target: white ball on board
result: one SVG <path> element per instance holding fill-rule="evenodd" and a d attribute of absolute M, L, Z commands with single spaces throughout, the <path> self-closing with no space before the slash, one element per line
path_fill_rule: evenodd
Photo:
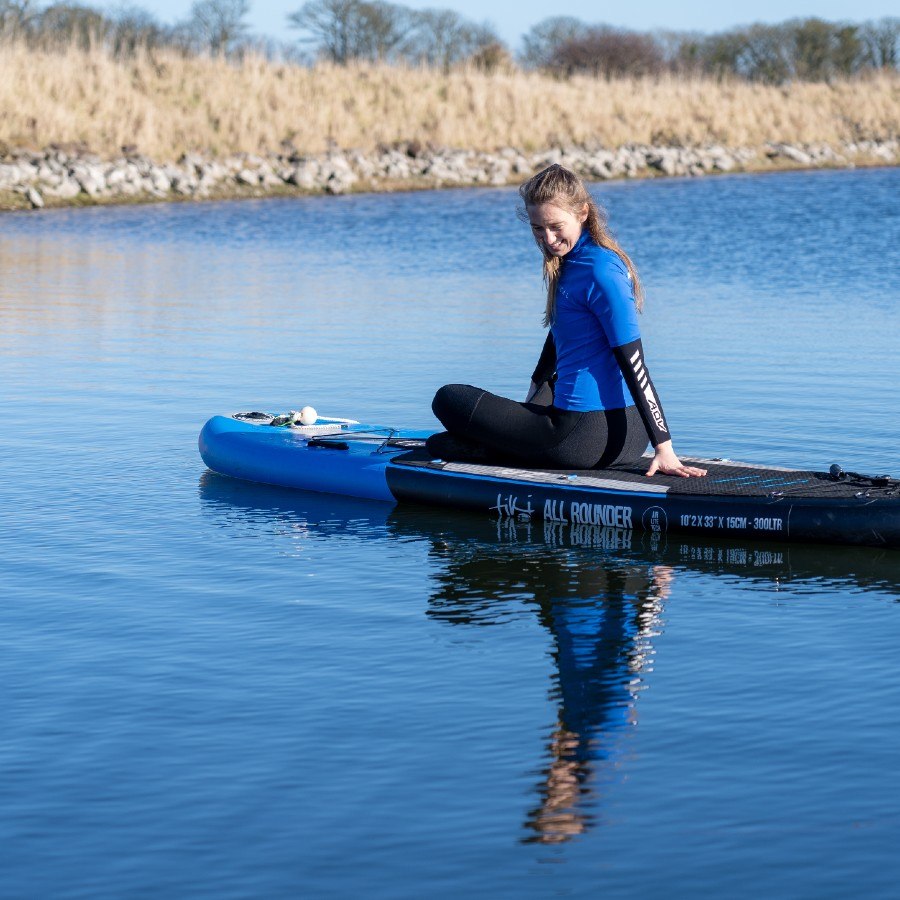
<path fill-rule="evenodd" d="M 317 419 L 317 412 L 312 406 L 305 406 L 300 410 L 299 419 L 301 424 L 305 426 L 315 425 Z"/>

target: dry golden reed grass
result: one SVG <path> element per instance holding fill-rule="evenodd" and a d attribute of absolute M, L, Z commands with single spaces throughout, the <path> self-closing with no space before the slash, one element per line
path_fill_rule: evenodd
<path fill-rule="evenodd" d="M 220 59 L 186 58 L 167 52 L 118 62 L 103 51 L 47 53 L 9 44 L 0 47 L 0 139 L 11 146 L 39 149 L 52 142 L 82 142 L 101 155 L 114 156 L 123 145 L 136 145 L 139 151 L 162 161 L 192 150 L 216 154 L 274 151 L 288 138 L 302 153 L 320 153 L 330 145 L 372 151 L 378 144 L 413 139 L 446 147 L 492 150 L 505 145 L 538 150 L 557 144 L 601 144 L 612 148 L 631 142 L 650 144 L 756 146 L 768 141 L 797 143 L 895 139 L 900 131 L 900 76 L 893 72 L 831 84 L 800 83 L 785 87 L 673 77 L 603 81 L 580 77 L 561 82 L 544 75 L 521 72 L 438 71 L 371 65 L 301 67 L 254 58 L 237 65 Z"/>

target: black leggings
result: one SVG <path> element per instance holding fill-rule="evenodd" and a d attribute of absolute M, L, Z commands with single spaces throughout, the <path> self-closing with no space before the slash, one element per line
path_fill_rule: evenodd
<path fill-rule="evenodd" d="M 551 388 L 545 382 L 530 403 L 520 403 L 469 385 L 451 384 L 438 389 L 432 404 L 434 413 L 448 431 L 428 438 L 427 447 L 433 457 L 451 461 L 471 461 L 546 466 L 565 469 L 583 469 L 601 467 L 639 458 L 647 447 L 648 441 L 646 430 L 636 407 L 584 412 L 562 410 L 553 406 Z"/>

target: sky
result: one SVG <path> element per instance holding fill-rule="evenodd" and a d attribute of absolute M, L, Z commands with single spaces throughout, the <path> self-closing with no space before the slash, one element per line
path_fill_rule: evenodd
<path fill-rule="evenodd" d="M 403 5 L 414 8 L 450 8 L 477 22 L 489 22 L 507 44 L 516 50 L 523 34 L 540 21 L 551 16 L 569 15 L 590 23 L 601 23 L 638 30 L 664 29 L 668 30 L 713 32 L 752 22 L 774 23 L 793 18 L 814 16 L 833 21 L 863 21 L 897 14 L 897 0 L 739 0 L 729 3 L 697 0 L 675 3 L 670 0 L 643 0 L 639 3 L 602 5 L 593 0 L 558 0 L 553 4 L 540 0 L 393 0 Z M 251 0 L 251 11 L 248 18 L 252 32 L 282 40 L 292 40 L 298 33 L 287 27 L 286 15 L 302 7 L 305 0 Z M 171 23 L 186 17 L 192 0 L 130 0 L 133 4 L 153 13 L 164 22 Z"/>

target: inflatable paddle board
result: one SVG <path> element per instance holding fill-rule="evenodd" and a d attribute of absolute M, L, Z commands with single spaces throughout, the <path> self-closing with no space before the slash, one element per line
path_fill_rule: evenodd
<path fill-rule="evenodd" d="M 698 535 L 900 548 L 900 479 L 846 472 L 835 464 L 826 472 L 769 467 L 718 459 L 681 458 L 709 470 L 706 477 L 688 479 L 665 475 L 645 476 L 646 463 L 587 470 L 556 470 L 451 462 L 431 458 L 424 447 L 428 431 L 404 431 L 342 419 L 319 418 L 314 425 L 292 424 L 291 417 L 239 412 L 231 416 L 214 416 L 204 425 L 199 438 L 199 451 L 208 468 L 223 475 L 278 486 L 394 503 L 407 502 L 480 511 L 503 519 L 530 520 L 652 533 L 683 532 Z"/>

